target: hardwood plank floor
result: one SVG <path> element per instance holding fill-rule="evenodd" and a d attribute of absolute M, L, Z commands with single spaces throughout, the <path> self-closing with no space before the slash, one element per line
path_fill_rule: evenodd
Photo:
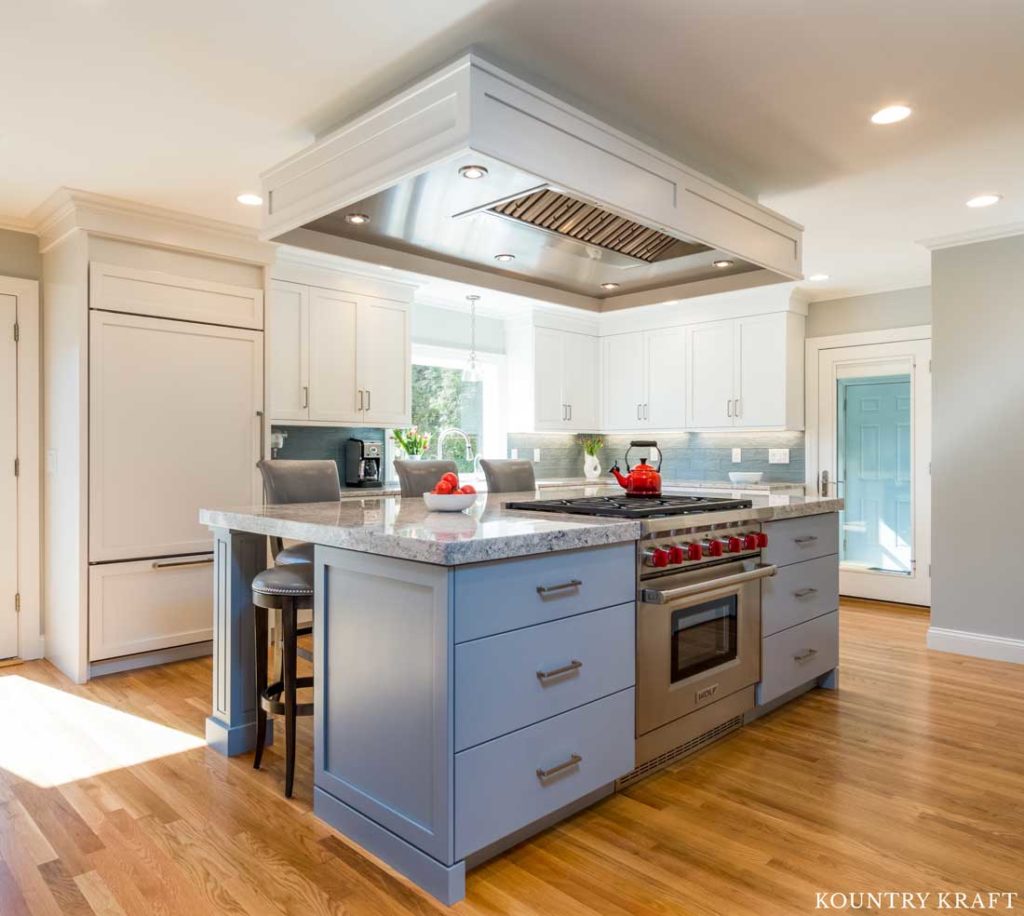
<path fill-rule="evenodd" d="M 1024 891 L 1024 667 L 926 651 L 926 613 L 898 607 L 845 600 L 841 612 L 841 691 L 816 691 L 469 873 L 467 899 L 453 909 L 459 914 L 786 914 L 814 912 L 816 891 Z M 302 722 L 295 799 L 282 798 L 283 762 L 276 749 L 267 750 L 263 772 L 252 771 L 250 757 L 226 760 L 201 746 L 210 690 L 210 661 L 205 659 L 101 678 L 79 688 L 45 662 L 0 669 L 0 916 L 187 914 L 431 914 L 445 909 L 334 833 L 311 815 L 310 727 Z"/>

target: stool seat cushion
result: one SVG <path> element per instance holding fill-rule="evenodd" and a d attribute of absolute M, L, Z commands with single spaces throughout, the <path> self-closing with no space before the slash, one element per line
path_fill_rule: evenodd
<path fill-rule="evenodd" d="M 310 564 L 292 563 L 285 565 L 272 567 L 259 573 L 252 581 L 252 592 L 258 594 L 292 597 L 313 595 L 313 569 Z"/>
<path fill-rule="evenodd" d="M 297 563 L 312 563 L 315 545 L 311 543 L 297 543 L 280 551 L 275 558 L 275 564 L 280 565 L 285 565 Z"/>

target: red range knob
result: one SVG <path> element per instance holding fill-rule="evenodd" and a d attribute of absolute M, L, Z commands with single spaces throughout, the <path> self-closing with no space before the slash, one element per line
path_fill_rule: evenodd
<path fill-rule="evenodd" d="M 723 544 L 720 540 L 711 540 L 709 541 L 705 541 L 703 545 L 705 555 L 713 557 L 721 557 L 724 551 Z"/>
<path fill-rule="evenodd" d="M 744 550 L 755 550 L 758 546 L 758 535 L 755 533 L 747 533 L 742 536 Z"/>
<path fill-rule="evenodd" d="M 688 543 L 686 546 L 687 559 L 691 561 L 701 560 L 703 554 L 701 545 L 697 543 Z"/>
<path fill-rule="evenodd" d="M 757 548 L 763 548 L 768 546 L 768 537 L 767 533 L 761 532 L 756 534 L 757 540 Z"/>
<path fill-rule="evenodd" d="M 726 551 L 730 553 L 739 553 L 743 548 L 742 539 L 737 536 L 731 536 L 726 539 Z"/>
<path fill-rule="evenodd" d="M 646 561 L 648 565 L 655 567 L 666 567 L 669 563 L 669 552 L 661 548 L 654 548 L 646 551 Z"/>
<path fill-rule="evenodd" d="M 668 549 L 669 557 L 669 562 L 672 564 L 679 564 L 684 562 L 686 558 L 686 553 L 683 547 L 679 545 L 673 545 Z"/>

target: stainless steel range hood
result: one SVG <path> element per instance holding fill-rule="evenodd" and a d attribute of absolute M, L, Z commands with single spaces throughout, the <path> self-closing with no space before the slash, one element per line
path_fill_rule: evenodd
<path fill-rule="evenodd" d="M 334 132 L 265 175 L 264 238 L 597 310 L 628 307 L 800 278 L 801 227 L 470 55 Z"/>

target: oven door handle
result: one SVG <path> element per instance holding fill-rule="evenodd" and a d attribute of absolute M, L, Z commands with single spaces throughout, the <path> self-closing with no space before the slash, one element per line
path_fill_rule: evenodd
<path fill-rule="evenodd" d="M 732 575 L 666 590 L 648 589 L 643 589 L 641 595 L 644 603 L 655 604 L 667 604 L 677 600 L 760 579 L 775 576 L 777 572 L 777 567 L 773 565 L 762 565 L 753 569 Z"/>

